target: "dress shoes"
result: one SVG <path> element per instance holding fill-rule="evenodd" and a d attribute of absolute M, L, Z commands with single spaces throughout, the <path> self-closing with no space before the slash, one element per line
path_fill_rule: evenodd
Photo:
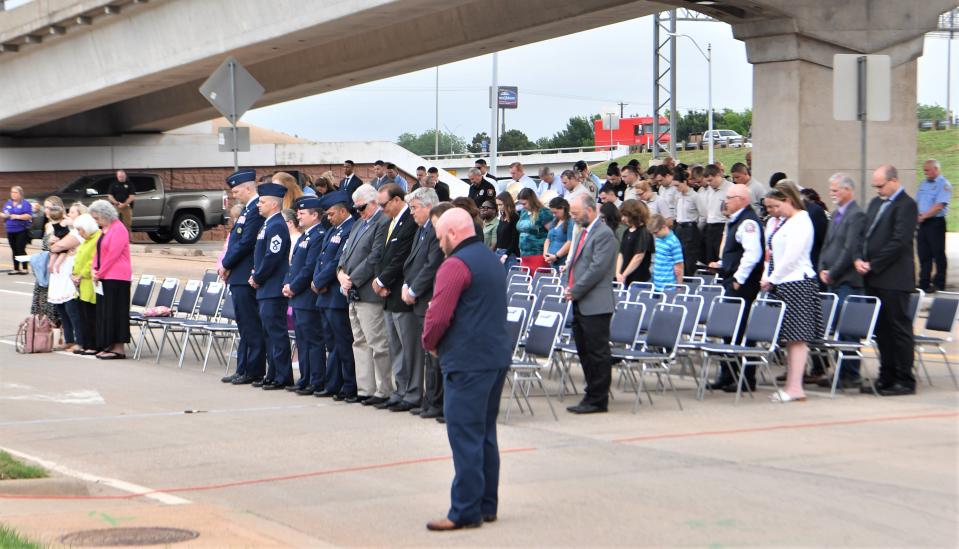
<path fill-rule="evenodd" d="M 352 398 L 356 398 L 356 393 L 337 393 L 333 398 L 336 402 L 344 401 L 348 401 Z"/>
<path fill-rule="evenodd" d="M 465 528 L 477 528 L 482 526 L 482 521 L 471 523 L 456 523 L 447 518 L 435 520 L 427 523 L 427 529 L 431 531 L 450 531 Z"/>
<path fill-rule="evenodd" d="M 497 515 L 493 514 L 495 515 L 483 515 L 482 520 L 487 523 L 496 522 L 497 520 Z"/>
<path fill-rule="evenodd" d="M 440 417 L 435 418 L 436 422 L 442 424 L 446 424 L 446 422 L 445 417 L 441 415 Z"/>
<path fill-rule="evenodd" d="M 413 409 L 415 406 L 411 403 L 404 401 L 400 401 L 394 405 L 389 408 L 391 412 L 407 412 Z"/>
<path fill-rule="evenodd" d="M 299 390 L 303 388 L 305 386 L 301 385 L 297 385 L 295 384 L 289 386 L 285 388 L 287 391 L 294 392 Z"/>
<path fill-rule="evenodd" d="M 890 386 L 886 386 L 878 390 L 881 396 L 893 396 L 912 395 L 916 392 L 914 387 L 910 387 L 897 383 Z"/>
<path fill-rule="evenodd" d="M 875 380 L 870 384 L 864 384 L 864 383 L 860 385 L 860 393 L 865 394 L 870 394 L 879 393 L 889 386 L 881 380 Z"/>
<path fill-rule="evenodd" d="M 737 385 L 735 382 L 725 386 L 720 389 L 726 393 L 737 393 Z M 749 383 L 748 381 L 743 384 L 743 392 L 747 391 L 746 387 L 748 386 L 750 392 L 754 392 L 756 388 L 755 382 Z"/>
<path fill-rule="evenodd" d="M 345 399 L 344 402 L 351 404 L 356 403 L 360 403 L 369 398 L 365 396 L 353 395 Z"/>
<path fill-rule="evenodd" d="M 384 403 L 388 401 L 388 399 L 384 397 L 380 397 L 372 396 L 363 401 L 362 400 L 362 405 L 367 406 L 373 406 L 378 405 Z"/>
<path fill-rule="evenodd" d="M 716 390 L 724 390 L 727 386 L 731 386 L 735 387 L 735 381 L 719 380 L 721 381 L 712 382 L 706 385 L 707 389 L 715 391 Z"/>
<path fill-rule="evenodd" d="M 577 405 L 568 407 L 567 410 L 572 413 L 580 415 L 584 414 L 603 413 L 607 413 L 607 408 L 603 408 L 598 406 L 589 404 L 582 403 Z"/>
<path fill-rule="evenodd" d="M 315 397 L 326 398 L 331 397 L 335 397 L 336 393 L 323 389 L 319 389 L 321 390 L 318 390 L 313 393 Z"/>
<path fill-rule="evenodd" d="M 262 389 L 267 391 L 280 390 L 285 389 L 292 386 L 292 384 L 282 384 L 274 382 L 268 385 L 266 384 L 263 385 Z"/>
<path fill-rule="evenodd" d="M 423 411 L 421 407 L 417 406 L 416 406 L 409 410 L 409 412 L 413 415 L 420 415 Z"/>
<path fill-rule="evenodd" d="M 251 385 L 255 388 L 260 388 L 266 385 L 270 385 L 274 383 L 272 380 L 264 379 L 259 379 L 261 380 L 253 381 Z"/>
<path fill-rule="evenodd" d="M 419 415 L 420 418 L 426 419 L 430 419 L 437 418 L 443 416 L 443 411 L 435 409 L 431 409 L 421 412 Z"/>
<path fill-rule="evenodd" d="M 374 405 L 375 408 L 381 410 L 390 408 L 394 405 L 401 401 L 393 402 L 388 401 L 390 400 L 385 400 L 382 402 Z"/>
<path fill-rule="evenodd" d="M 307 386 L 300 388 L 296 390 L 296 394 L 304 396 L 313 394 L 321 388 L 311 385 L 307 385 Z"/>
<path fill-rule="evenodd" d="M 231 374 L 233 375 L 226 376 L 222 378 L 221 377 L 221 382 L 226 383 L 231 383 L 240 376 L 237 374 Z M 75 352 L 75 354 L 79 354 L 77 353 Z"/>
<path fill-rule="evenodd" d="M 237 377 L 231 381 L 231 384 L 236 385 L 240 385 L 251 384 L 255 382 L 260 381 L 259 380 L 251 376 L 246 375 L 242 375 Z"/>

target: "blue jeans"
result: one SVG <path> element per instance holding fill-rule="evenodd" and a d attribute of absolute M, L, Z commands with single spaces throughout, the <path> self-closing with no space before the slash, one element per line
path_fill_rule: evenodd
<path fill-rule="evenodd" d="M 76 299 L 71 300 L 60 304 L 55 304 L 60 317 L 64 341 L 67 344 L 75 344 L 84 341 L 82 333 L 82 322 L 80 316 L 80 312 L 78 303 Z M 92 326 L 87 329 L 96 330 Z"/>
<path fill-rule="evenodd" d="M 506 249 L 498 248 L 494 251 L 498 257 L 506 256 L 506 260 L 503 264 L 506 271 L 508 271 L 513 266 L 518 264 L 519 260 L 517 256 L 508 253 Z"/>
<path fill-rule="evenodd" d="M 852 287 L 848 284 L 841 284 L 838 286 L 830 286 L 829 290 L 838 296 L 836 314 L 834 315 L 833 324 L 831 328 L 834 329 L 838 323 L 843 304 L 850 295 L 864 295 L 864 289 Z M 847 358 L 843 363 L 843 369 L 841 373 L 841 378 L 845 380 L 852 380 L 859 379 L 860 375 L 860 360 L 857 358 Z M 851 338 L 843 338 L 844 341 L 849 341 Z"/>

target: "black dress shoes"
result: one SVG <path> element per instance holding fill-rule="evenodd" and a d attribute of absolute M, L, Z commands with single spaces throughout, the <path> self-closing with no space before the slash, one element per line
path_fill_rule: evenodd
<path fill-rule="evenodd" d="M 385 400 L 382 402 L 374 405 L 374 408 L 382 410 L 390 408 L 396 403 L 392 403 L 388 401 L 390 400 Z"/>
<path fill-rule="evenodd" d="M 306 386 L 296 390 L 296 394 L 304 396 L 311 395 L 321 388 L 311 385 Z"/>
<path fill-rule="evenodd" d="M 281 390 L 292 386 L 292 383 L 288 384 L 282 384 L 273 382 L 268 385 L 264 384 L 262 387 L 263 390 L 271 391 L 274 390 Z"/>
<path fill-rule="evenodd" d="M 231 383 L 240 376 L 237 374 L 231 374 L 233 375 L 226 376 L 222 378 L 221 377 L 221 382 L 226 383 Z"/>
<path fill-rule="evenodd" d="M 416 406 L 409 410 L 409 412 L 413 415 L 420 415 L 423 411 L 421 407 L 417 406 Z"/>
<path fill-rule="evenodd" d="M 724 390 L 726 387 L 731 385 L 735 387 L 735 381 L 719 380 L 721 381 L 712 382 L 706 385 L 707 389 L 712 390 Z"/>
<path fill-rule="evenodd" d="M 582 414 L 605 413 L 607 412 L 607 408 L 601 408 L 601 407 L 589 404 L 582 403 L 577 405 L 568 407 L 567 410 L 572 413 L 582 415 Z"/>
<path fill-rule="evenodd" d="M 263 379 L 262 379 L 254 381 L 251 385 L 255 388 L 260 388 L 267 385 L 271 385 L 274 383 L 273 380 Z"/>
<path fill-rule="evenodd" d="M 722 391 L 728 393 L 737 393 L 737 383 L 733 382 L 721 388 Z M 751 383 L 747 381 L 747 382 L 743 384 L 743 392 L 747 392 L 746 391 L 747 384 L 750 392 L 754 392 L 756 388 L 755 382 Z"/>
<path fill-rule="evenodd" d="M 367 406 L 375 406 L 384 403 L 388 401 L 388 399 L 384 397 L 378 397 L 374 396 L 366 399 L 367 400 L 362 401 L 362 405 Z"/>
<path fill-rule="evenodd" d="M 401 401 L 392 406 L 389 408 L 391 412 L 407 412 L 413 409 L 415 406 L 411 403 L 405 401 Z"/>
<path fill-rule="evenodd" d="M 251 376 L 246 375 L 242 375 L 237 377 L 230 382 L 234 385 L 240 385 L 251 384 L 259 381 L 259 380 Z"/>
<path fill-rule="evenodd" d="M 879 389 L 879 394 L 882 396 L 893 396 L 912 395 L 916 392 L 914 387 L 910 387 L 897 383 L 890 386 L 886 386 Z"/>
<path fill-rule="evenodd" d="M 337 394 L 336 393 L 323 389 L 319 389 L 321 390 L 318 390 L 313 393 L 315 397 L 319 397 L 323 398 L 328 397 L 333 397 Z"/>
<path fill-rule="evenodd" d="M 427 419 L 431 419 L 440 417 L 444 414 L 441 410 L 433 409 L 432 409 L 421 412 L 419 415 L 420 418 Z"/>
<path fill-rule="evenodd" d="M 303 388 L 305 386 L 301 385 L 297 385 L 295 384 L 289 386 L 285 388 L 287 391 L 294 392 L 299 390 Z"/>
<path fill-rule="evenodd" d="M 336 401 L 347 401 L 351 398 L 355 398 L 357 394 L 353 393 L 339 393 L 335 395 L 334 394 L 333 399 Z"/>
<path fill-rule="evenodd" d="M 436 422 L 442 424 L 446 424 L 446 422 L 445 417 L 441 415 L 440 417 L 435 418 Z"/>
<path fill-rule="evenodd" d="M 354 394 L 345 399 L 344 402 L 349 403 L 347 404 L 359 403 L 369 397 L 356 395 Z"/>

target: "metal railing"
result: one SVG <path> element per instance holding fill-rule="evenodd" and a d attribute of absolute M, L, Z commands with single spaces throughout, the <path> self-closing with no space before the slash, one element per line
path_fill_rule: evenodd
<path fill-rule="evenodd" d="M 520 156 L 538 154 L 548 155 L 552 154 L 592 152 L 609 151 L 610 145 L 595 145 L 593 146 L 569 147 L 542 149 L 532 149 L 508 151 L 499 150 L 497 157 L 512 156 Z M 488 152 L 468 152 L 464 153 L 445 154 L 435 155 L 422 155 L 423 158 L 429 160 L 483 158 L 490 156 Z M 623 145 L 614 145 L 612 149 L 626 148 L 629 146 Z"/>

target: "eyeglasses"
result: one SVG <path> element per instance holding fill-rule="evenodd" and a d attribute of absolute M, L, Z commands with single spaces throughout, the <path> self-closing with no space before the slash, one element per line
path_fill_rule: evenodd
<path fill-rule="evenodd" d="M 366 209 L 369 204 L 370 203 L 365 203 L 367 204 L 358 205 L 354 205 L 354 209 L 358 212 L 362 212 Z"/>
<path fill-rule="evenodd" d="M 481 206 L 480 209 L 483 210 L 495 210 L 496 208 L 489 206 Z"/>

